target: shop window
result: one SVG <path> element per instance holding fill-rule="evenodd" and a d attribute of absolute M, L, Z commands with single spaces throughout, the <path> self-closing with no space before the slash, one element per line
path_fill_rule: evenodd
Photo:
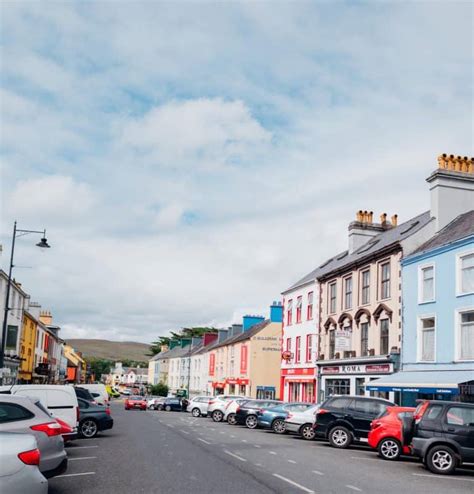
<path fill-rule="evenodd" d="M 356 395 L 363 396 L 365 395 L 365 378 L 356 378 Z"/>
<path fill-rule="evenodd" d="M 326 379 L 326 394 L 328 397 L 334 395 L 350 395 L 350 379 Z M 334 406 L 334 402 L 331 402 L 331 406 Z"/>

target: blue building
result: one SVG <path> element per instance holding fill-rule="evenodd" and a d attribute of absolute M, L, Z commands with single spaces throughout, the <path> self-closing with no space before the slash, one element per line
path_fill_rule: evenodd
<path fill-rule="evenodd" d="M 400 403 L 407 406 L 414 405 L 417 399 L 460 399 L 468 401 L 474 401 L 474 210 L 460 215 L 409 256 L 402 260 L 402 318 L 401 371 L 375 382 L 368 389 L 382 391 L 399 391 Z"/>

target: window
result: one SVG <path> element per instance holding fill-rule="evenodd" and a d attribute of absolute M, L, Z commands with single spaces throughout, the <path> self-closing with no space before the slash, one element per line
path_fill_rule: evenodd
<path fill-rule="evenodd" d="M 292 323 L 292 310 L 293 302 L 291 299 L 288 301 L 287 310 L 287 325 L 291 325 Z"/>
<path fill-rule="evenodd" d="M 332 328 L 329 332 L 329 359 L 333 359 L 335 355 L 335 330 L 333 329 Z"/>
<path fill-rule="evenodd" d="M 474 360 L 474 310 L 460 313 L 460 323 L 458 343 L 458 358 L 461 360 Z"/>
<path fill-rule="evenodd" d="M 301 323 L 302 311 L 302 296 L 298 296 L 300 297 L 297 297 L 296 308 L 296 323 Z"/>
<path fill-rule="evenodd" d="M 0 404 L 0 423 L 12 422 L 30 419 L 35 416 L 30 411 L 19 405 L 11 403 L 4 402 Z"/>
<path fill-rule="evenodd" d="M 380 322 L 380 353 L 381 355 L 388 354 L 389 352 L 389 320 L 387 319 L 382 319 Z"/>
<path fill-rule="evenodd" d="M 336 295 L 336 282 L 334 282 L 329 285 L 329 313 L 335 313 L 336 311 L 336 300 L 337 302 Z"/>
<path fill-rule="evenodd" d="M 447 424 L 466 426 L 472 426 L 474 423 L 474 409 L 466 407 L 449 407 L 446 417 Z"/>
<path fill-rule="evenodd" d="M 352 306 L 352 277 L 349 277 L 344 280 L 345 291 L 344 304 L 344 308 L 349 310 Z"/>
<path fill-rule="evenodd" d="M 287 338 L 286 343 L 286 350 L 290 352 L 291 352 L 291 338 Z"/>
<path fill-rule="evenodd" d="M 381 299 L 386 299 L 390 298 L 390 262 L 389 262 L 382 264 L 380 269 L 381 271 L 381 284 L 380 295 Z"/>
<path fill-rule="evenodd" d="M 434 405 L 430 407 L 429 407 L 428 411 L 424 414 L 423 415 L 423 420 L 433 420 L 437 419 L 443 409 L 443 405 Z"/>
<path fill-rule="evenodd" d="M 363 396 L 365 395 L 365 378 L 356 378 L 356 395 Z"/>
<path fill-rule="evenodd" d="M 424 318 L 420 320 L 420 327 L 418 347 L 419 349 L 419 361 L 435 361 L 435 317 L 430 317 L 428 318 Z"/>
<path fill-rule="evenodd" d="M 368 345 L 369 322 L 365 322 L 361 324 L 361 356 L 367 356 L 369 352 Z"/>
<path fill-rule="evenodd" d="M 433 301 L 435 297 L 434 288 L 434 266 L 428 266 L 420 268 L 419 284 L 420 283 L 419 301 L 420 303 Z"/>
<path fill-rule="evenodd" d="M 313 300 L 314 296 L 313 292 L 309 292 L 308 295 L 307 315 L 307 320 L 312 320 L 313 318 Z"/>
<path fill-rule="evenodd" d="M 309 333 L 306 337 L 306 362 L 311 362 L 312 350 L 312 335 L 310 334 Z"/>
<path fill-rule="evenodd" d="M 363 305 L 371 303 L 370 302 L 370 270 L 367 270 L 362 272 L 362 294 L 361 292 L 362 298 L 362 303 Z"/>
<path fill-rule="evenodd" d="M 6 348 L 7 349 L 16 349 L 18 330 L 18 326 L 16 326 L 8 325 L 7 329 Z"/>
<path fill-rule="evenodd" d="M 458 271 L 459 275 L 458 284 L 458 294 L 463 294 L 474 293 L 474 252 L 468 254 L 460 255 L 458 258 Z"/>
<path fill-rule="evenodd" d="M 350 379 L 326 379 L 326 396 L 339 395 L 350 395 Z M 351 401 L 343 398 L 337 398 L 332 401 L 328 405 L 334 408 L 346 408 Z"/>
<path fill-rule="evenodd" d="M 295 358 L 295 362 L 298 363 L 300 362 L 301 350 L 301 337 L 299 336 L 297 337 L 296 338 L 296 343 Z"/>

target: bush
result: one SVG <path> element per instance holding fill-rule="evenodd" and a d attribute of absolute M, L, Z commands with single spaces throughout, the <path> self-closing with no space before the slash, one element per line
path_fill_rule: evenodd
<path fill-rule="evenodd" d="M 168 391 L 169 389 L 167 385 L 163 383 L 159 383 L 151 386 L 150 390 L 152 395 L 158 396 L 162 396 L 166 397 L 168 395 Z"/>

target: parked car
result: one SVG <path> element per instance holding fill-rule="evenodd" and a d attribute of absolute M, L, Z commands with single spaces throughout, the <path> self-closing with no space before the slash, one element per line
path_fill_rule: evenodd
<path fill-rule="evenodd" d="M 39 468 L 42 474 L 47 478 L 53 477 L 66 471 L 68 462 L 63 439 L 61 436 L 61 426 L 50 414 L 37 398 L 13 395 L 0 394 L 0 432 L 12 432 L 33 434 L 36 439 L 38 448 L 41 454 Z"/>
<path fill-rule="evenodd" d="M 136 409 L 146 410 L 147 408 L 147 402 L 143 397 L 137 396 L 131 396 L 125 400 L 124 405 L 125 410 Z"/>
<path fill-rule="evenodd" d="M 413 454 L 421 458 L 423 462 L 430 471 L 437 474 L 452 474 L 457 467 L 464 463 L 474 462 L 474 404 L 457 402 L 431 400 L 427 400 L 420 403 L 413 414 L 413 418 L 404 419 L 404 444 L 411 442 Z"/>
<path fill-rule="evenodd" d="M 100 383 L 93 384 L 82 384 L 81 387 L 88 390 L 91 394 L 96 402 L 103 405 L 108 405 L 109 401 L 109 395 L 105 385 Z"/>
<path fill-rule="evenodd" d="M 77 397 L 93 403 L 97 403 L 92 395 L 88 389 L 78 386 L 74 386 L 74 390 L 76 394 Z"/>
<path fill-rule="evenodd" d="M 72 429 L 72 427 L 67 423 L 61 419 L 60 419 L 56 417 L 55 419 L 59 424 L 61 428 L 60 431 L 61 436 L 62 436 L 65 443 L 70 440 L 77 439 L 78 435 L 77 431 Z"/>
<path fill-rule="evenodd" d="M 244 403 L 237 408 L 235 417 L 236 423 L 240 425 L 244 425 L 250 429 L 255 429 L 258 425 L 257 411 L 277 406 L 283 403 L 283 402 L 275 400 L 249 400 Z"/>
<path fill-rule="evenodd" d="M 147 407 L 152 410 L 157 410 L 161 409 L 160 404 L 161 406 L 164 402 L 166 398 L 164 397 L 152 397 L 147 400 Z"/>
<path fill-rule="evenodd" d="M 186 411 L 191 413 L 193 417 L 198 417 L 202 415 L 207 417 L 209 403 L 211 399 L 209 396 L 197 396 L 192 398 L 187 407 Z"/>
<path fill-rule="evenodd" d="M 111 429 L 113 426 L 113 420 L 110 414 L 110 408 L 101 406 L 79 398 L 79 409 L 80 411 L 79 426 L 78 430 L 81 437 L 86 438 L 92 438 L 96 436 L 98 432 Z"/>
<path fill-rule="evenodd" d="M 164 402 L 162 406 L 162 410 L 169 411 L 182 411 L 181 399 L 179 398 L 171 397 L 167 397 Z"/>
<path fill-rule="evenodd" d="M 285 420 L 289 412 L 302 412 L 309 408 L 312 404 L 304 403 L 288 403 L 269 408 L 264 408 L 257 410 L 257 426 L 263 428 L 271 429 L 278 434 L 282 434 L 286 432 Z"/>
<path fill-rule="evenodd" d="M 299 434 L 304 440 L 313 440 L 315 437 L 315 430 L 313 425 L 315 420 L 315 415 L 320 406 L 321 405 L 314 405 L 301 412 L 289 412 L 285 420 L 285 428 L 287 432 Z"/>
<path fill-rule="evenodd" d="M 24 434 L 0 432 L 0 443 L 2 446 L 0 449 L 0 492 L 11 494 L 48 494 L 48 482 L 39 470 L 40 454 L 34 434 Z"/>
<path fill-rule="evenodd" d="M 107 394 L 108 392 L 109 397 L 115 398 L 119 398 L 121 396 L 120 393 L 109 385 L 107 385 L 106 388 Z"/>
<path fill-rule="evenodd" d="M 316 413 L 314 425 L 316 436 L 323 437 L 328 440 L 331 446 L 338 448 L 348 448 L 353 441 L 366 441 L 370 428 L 371 421 L 385 411 L 388 406 L 395 406 L 395 404 L 387 400 L 376 398 L 360 396 L 333 396 L 324 401 Z"/>
<path fill-rule="evenodd" d="M 224 417 L 225 409 L 229 401 L 241 398 L 245 398 L 246 397 L 235 395 L 218 395 L 211 398 L 208 405 L 208 414 L 212 419 L 213 421 L 217 422 L 221 422 Z"/>
<path fill-rule="evenodd" d="M 251 400 L 253 398 L 248 397 L 246 398 L 239 398 L 232 400 L 227 401 L 227 403 L 225 407 L 223 420 L 228 422 L 228 424 L 232 425 L 236 425 L 236 421 L 235 414 L 238 407 L 247 401 Z"/>
<path fill-rule="evenodd" d="M 126 389 L 125 389 L 121 391 L 121 394 L 125 396 L 131 396 L 132 394 L 132 392 L 130 390 Z"/>
<path fill-rule="evenodd" d="M 396 406 L 394 407 L 387 407 L 386 411 L 371 422 L 371 429 L 368 435 L 368 443 L 372 448 L 377 449 L 379 456 L 386 460 L 398 460 L 401 454 L 411 454 L 410 446 L 403 445 L 403 419 L 406 417 L 413 417 L 414 407 L 400 407 Z"/>

